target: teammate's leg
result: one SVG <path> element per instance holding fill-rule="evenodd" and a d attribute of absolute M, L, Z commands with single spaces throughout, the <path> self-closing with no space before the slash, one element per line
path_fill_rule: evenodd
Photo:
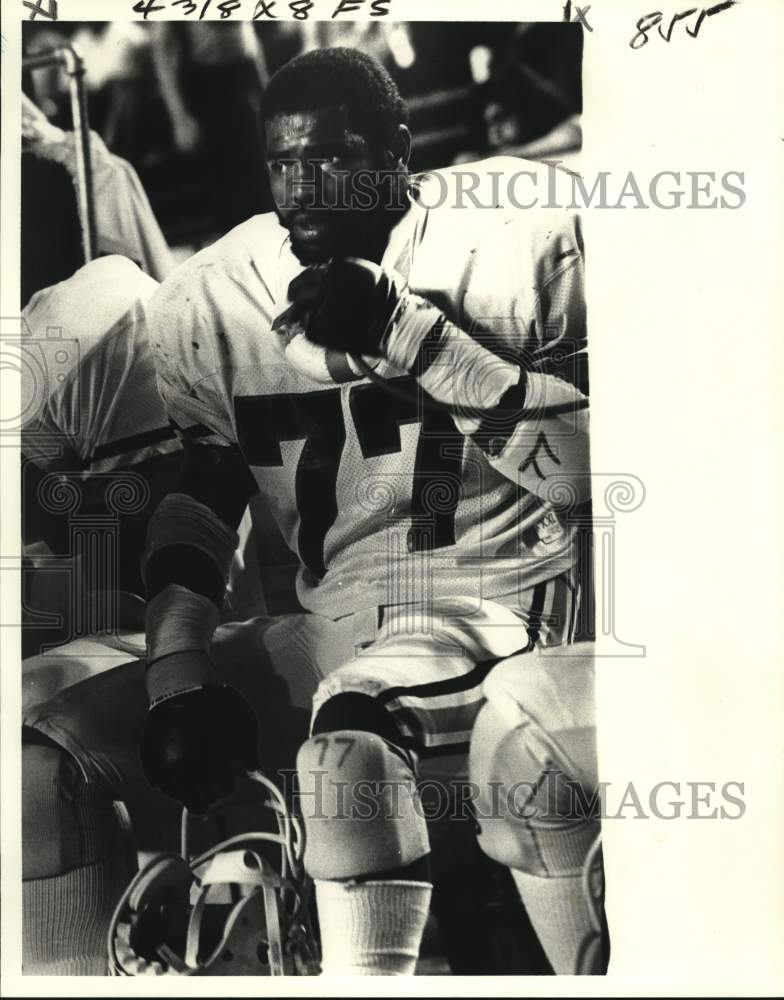
<path fill-rule="evenodd" d="M 588 643 L 546 651 L 537 650 L 498 665 L 483 685 L 488 700 L 479 715 L 472 736 L 470 763 L 472 779 L 480 789 L 477 804 L 480 845 L 491 858 L 510 867 L 524 904 L 556 974 L 600 973 L 604 971 L 602 899 L 595 894 L 596 865 L 601 878 L 601 857 L 597 850 L 600 827 L 597 791 L 593 681 L 593 647 Z"/>
<path fill-rule="evenodd" d="M 115 803 L 94 784 L 87 783 L 74 757 L 34 729 L 24 729 L 22 746 L 23 786 L 23 966 L 25 974 L 52 975 L 102 975 L 107 973 L 106 932 L 112 910 L 137 866 L 134 845 L 129 825 Z"/>
<path fill-rule="evenodd" d="M 151 805 L 145 812 L 164 836 L 167 804 L 161 795 L 145 785 L 138 764 L 138 742 L 146 711 L 142 663 L 134 660 L 69 687 L 44 703 L 33 705 L 24 714 L 22 761 L 23 813 L 23 929 L 25 972 L 42 974 L 48 972 L 106 974 L 105 936 L 112 910 L 136 865 L 128 828 L 117 820 L 117 801 L 145 805 L 145 791 L 151 795 Z M 63 659 L 68 658 L 68 647 L 63 647 Z M 174 819 L 174 809 L 169 806 L 169 817 Z"/>

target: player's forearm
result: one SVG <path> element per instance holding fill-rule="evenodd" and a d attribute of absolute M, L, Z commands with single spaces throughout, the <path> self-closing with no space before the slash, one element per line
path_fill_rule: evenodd
<path fill-rule="evenodd" d="M 144 574 L 147 595 L 150 599 L 170 583 L 179 584 L 205 596 L 219 607 L 223 599 L 231 563 L 237 543 L 237 530 L 248 503 L 259 487 L 237 447 L 201 444 L 186 439 L 180 476 L 174 491 L 161 504 L 150 521 L 144 558 Z"/>
<path fill-rule="evenodd" d="M 557 481 L 567 502 L 587 487 L 588 457 L 587 398 L 571 383 L 540 369 L 548 359 L 545 343 L 528 366 L 515 357 L 500 357 L 447 318 L 437 305 L 409 289 L 400 275 L 371 262 L 354 258 L 334 258 L 327 267 L 303 272 L 288 285 L 290 305 L 272 327 L 279 333 L 296 334 L 301 328 L 312 344 L 341 349 L 355 356 L 366 354 L 388 359 L 396 369 L 412 374 L 430 399 L 447 407 L 461 433 L 473 437 L 497 469 L 524 488 L 550 500 Z M 550 316 L 539 316 L 537 328 L 557 327 Z M 580 272 L 571 266 L 572 277 Z M 558 342 L 571 343 L 561 336 Z"/>
<path fill-rule="evenodd" d="M 165 498 L 151 519 L 143 562 L 143 572 L 148 592 L 145 621 L 147 656 L 146 684 L 151 706 L 214 681 L 214 672 L 207 653 L 219 618 L 219 609 L 237 541 L 237 532 L 227 525 L 205 504 L 186 494 L 174 493 Z"/>
<path fill-rule="evenodd" d="M 525 373 L 516 363 L 499 357 L 485 348 L 454 323 L 449 322 L 434 306 L 425 305 L 422 299 L 423 305 L 403 324 L 390 323 L 388 336 L 382 346 L 383 353 L 395 366 L 414 375 L 423 389 L 432 399 L 470 414 L 495 407 L 511 386 L 520 385 L 524 391 Z"/>
<path fill-rule="evenodd" d="M 150 522 L 143 562 L 143 573 L 147 589 L 146 629 L 147 645 L 147 687 L 151 704 L 214 681 L 214 673 L 208 655 L 238 541 L 237 527 L 252 491 L 251 477 L 238 452 L 233 449 L 192 446 L 187 448 L 183 474 L 176 492 L 169 494 L 158 507 Z"/>
<path fill-rule="evenodd" d="M 473 427 L 462 421 L 462 428 L 483 451 L 494 468 L 520 486 L 554 506 L 575 506 L 590 497 L 590 461 L 588 399 L 574 386 L 559 377 L 535 372 L 526 372 L 523 381 L 507 391 L 496 406 L 485 412 Z"/>
<path fill-rule="evenodd" d="M 516 363 L 499 357 L 441 316 L 423 337 L 413 330 L 405 343 L 393 334 L 385 350 L 396 366 L 410 370 L 430 398 L 455 408 L 455 425 L 484 451 L 492 465 L 514 482 L 552 502 L 560 496 L 584 499 L 588 488 L 589 460 L 587 398 L 575 387 L 558 376 L 529 371 Z M 428 309 L 421 310 L 422 323 L 428 322 Z"/>

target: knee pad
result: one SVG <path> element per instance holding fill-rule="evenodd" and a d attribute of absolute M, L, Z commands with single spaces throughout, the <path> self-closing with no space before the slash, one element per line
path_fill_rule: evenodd
<path fill-rule="evenodd" d="M 570 875 L 580 873 L 589 850 L 599 832 L 597 778 L 595 742 L 592 646 L 586 644 L 552 655 L 531 653 L 503 662 L 489 675 L 484 688 L 487 701 L 478 715 L 472 735 L 469 765 L 471 778 L 478 790 L 476 805 L 480 846 L 493 860 L 531 875 Z"/>
<path fill-rule="evenodd" d="M 412 761 L 406 753 L 374 733 L 356 730 L 339 730 L 313 736 L 300 749 L 297 760 L 300 798 L 306 833 L 305 868 L 312 878 L 322 880 L 344 880 L 386 872 L 406 866 L 429 854 L 427 829 L 418 795 Z"/>
<path fill-rule="evenodd" d="M 129 823 L 124 810 L 115 803 L 110 793 L 86 782 L 76 761 L 69 753 L 50 741 L 22 742 L 22 763 L 23 879 L 44 878 L 62 874 L 78 867 L 134 851 Z"/>

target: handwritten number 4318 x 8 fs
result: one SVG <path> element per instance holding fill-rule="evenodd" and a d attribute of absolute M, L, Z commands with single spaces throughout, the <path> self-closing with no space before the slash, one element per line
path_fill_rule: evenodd
<path fill-rule="evenodd" d="M 660 11 L 655 11 L 645 15 L 636 22 L 637 32 L 630 41 L 630 48 L 639 49 L 645 46 L 650 39 L 648 33 L 656 28 L 660 37 L 666 42 L 671 42 L 676 24 L 681 21 L 685 21 L 693 15 L 697 15 L 693 24 L 685 23 L 683 28 L 692 38 L 696 38 L 706 18 L 713 16 L 736 5 L 737 0 L 726 0 L 707 9 L 694 7 L 673 15 L 667 28 L 663 29 L 664 14 Z"/>

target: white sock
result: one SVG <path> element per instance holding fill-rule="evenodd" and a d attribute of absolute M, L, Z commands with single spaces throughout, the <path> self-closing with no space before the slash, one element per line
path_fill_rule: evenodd
<path fill-rule="evenodd" d="M 413 975 L 418 957 L 421 940 L 428 914 L 432 886 L 429 882 L 391 881 L 355 882 L 316 881 L 316 896 L 322 944 L 322 974 L 381 975 Z"/>
<path fill-rule="evenodd" d="M 113 909 L 132 876 L 122 857 L 91 863 L 60 875 L 23 881 L 23 971 L 25 975 L 108 975 L 107 932 Z"/>
<path fill-rule="evenodd" d="M 512 869 L 512 874 L 520 896 L 554 972 L 558 975 L 601 974 L 602 950 L 600 937 L 594 926 L 582 886 L 581 875 L 554 877 L 535 876 Z"/>
<path fill-rule="evenodd" d="M 26 975 L 107 975 L 108 967 L 106 936 L 113 909 L 137 868 L 135 850 L 127 810 L 99 783 L 85 783 L 75 759 L 56 746 L 25 742 L 23 746 L 23 970 Z"/>

